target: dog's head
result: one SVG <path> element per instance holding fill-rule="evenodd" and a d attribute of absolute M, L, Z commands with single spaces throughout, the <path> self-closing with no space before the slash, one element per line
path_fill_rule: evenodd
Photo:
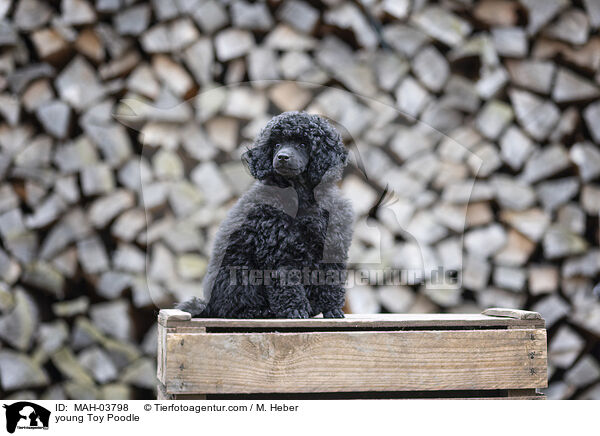
<path fill-rule="evenodd" d="M 343 145 L 339 133 L 322 117 L 302 112 L 285 112 L 271 119 L 257 137 L 253 147 L 245 153 L 242 158 L 253 177 L 259 180 L 283 186 L 287 185 L 290 178 L 301 177 L 315 187 L 320 183 L 338 180 L 347 161 L 348 152 Z"/>

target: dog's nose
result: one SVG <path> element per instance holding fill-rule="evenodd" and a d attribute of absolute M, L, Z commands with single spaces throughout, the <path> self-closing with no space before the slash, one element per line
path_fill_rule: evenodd
<path fill-rule="evenodd" d="M 280 161 L 288 161 L 290 157 L 287 153 L 283 152 L 281 152 L 277 154 L 277 159 Z"/>

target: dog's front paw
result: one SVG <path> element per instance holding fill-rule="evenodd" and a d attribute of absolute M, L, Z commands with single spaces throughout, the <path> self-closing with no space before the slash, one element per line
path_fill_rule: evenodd
<path fill-rule="evenodd" d="M 279 317 L 281 318 L 298 319 L 302 319 L 309 318 L 309 313 L 307 310 L 294 308 L 295 309 L 289 309 L 283 312 Z"/>
<path fill-rule="evenodd" d="M 302 319 L 309 318 L 309 313 L 307 310 L 303 309 L 294 309 L 291 314 L 290 318 L 297 318 Z"/>
<path fill-rule="evenodd" d="M 338 308 L 334 308 L 334 309 L 328 311 L 324 311 L 323 313 L 323 317 L 326 318 L 344 318 L 344 314 L 342 310 Z"/>

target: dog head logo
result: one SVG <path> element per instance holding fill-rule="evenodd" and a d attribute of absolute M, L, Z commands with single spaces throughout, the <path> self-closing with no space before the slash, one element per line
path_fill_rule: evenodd
<path fill-rule="evenodd" d="M 22 401 L 8 405 L 4 405 L 6 416 L 6 428 L 9 433 L 14 433 L 16 429 L 48 429 L 50 416 L 51 412 L 43 407 L 31 402 Z"/>

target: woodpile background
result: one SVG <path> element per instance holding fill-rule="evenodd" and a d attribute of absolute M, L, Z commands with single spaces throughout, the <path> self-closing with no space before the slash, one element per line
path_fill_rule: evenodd
<path fill-rule="evenodd" d="M 210 240 L 227 210 L 251 182 L 239 158 L 258 130 L 273 114 L 297 108 L 321 113 L 338 122 L 354 155 L 342 185 L 359 215 L 350 258 L 355 266 L 377 261 L 396 268 L 419 268 L 421 256 L 426 266 L 462 269 L 462 290 L 437 290 L 418 285 L 396 287 L 356 286 L 348 291 L 348 308 L 354 312 L 478 312 L 493 305 L 541 311 L 549 326 L 550 398 L 600 398 L 600 300 L 591 290 L 600 279 L 599 223 L 600 201 L 600 0 L 461 0 L 436 2 L 424 0 L 288 0 L 251 3 L 243 0 L 0 0 L 0 398 L 95 399 L 152 398 L 155 381 L 156 310 L 195 293 L 206 268 Z M 387 184 L 396 195 L 367 225 L 367 216 Z"/>

